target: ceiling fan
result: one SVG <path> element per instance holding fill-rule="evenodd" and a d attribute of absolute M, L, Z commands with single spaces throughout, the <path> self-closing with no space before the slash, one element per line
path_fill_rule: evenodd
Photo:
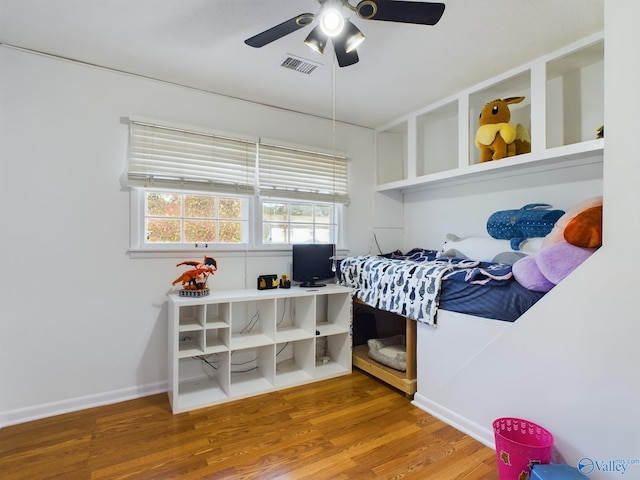
<path fill-rule="evenodd" d="M 345 8 L 357 14 L 361 19 L 430 25 L 435 25 L 440 19 L 446 6 L 442 3 L 395 0 L 362 0 L 355 6 L 351 5 L 348 0 L 316 0 L 321 4 L 318 13 L 303 13 L 296 16 L 245 40 L 247 45 L 257 48 L 263 47 L 268 44 L 315 22 L 317 24 L 303 42 L 321 55 L 324 51 L 327 41 L 331 38 L 339 67 L 345 67 L 357 63 L 359 60 L 356 48 L 365 39 L 365 35 L 343 14 Z"/>

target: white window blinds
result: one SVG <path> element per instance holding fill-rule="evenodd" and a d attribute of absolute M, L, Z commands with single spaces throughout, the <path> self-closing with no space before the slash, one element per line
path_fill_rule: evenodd
<path fill-rule="evenodd" d="M 227 138 L 215 135 L 159 126 L 130 120 L 130 137 L 128 175 L 129 185 L 187 189 L 225 193 L 235 193 L 250 194 L 254 193 L 255 162 L 257 148 L 255 142 Z"/>
<path fill-rule="evenodd" d="M 259 143 L 259 183 L 261 196 L 297 199 L 346 204 L 349 204 L 348 190 L 347 161 L 345 157 Z"/>

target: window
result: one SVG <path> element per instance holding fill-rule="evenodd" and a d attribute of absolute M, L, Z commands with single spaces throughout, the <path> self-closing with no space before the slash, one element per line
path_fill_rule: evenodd
<path fill-rule="evenodd" d="M 262 198 L 262 245 L 288 244 L 314 242 L 319 243 L 338 243 L 339 223 L 340 214 L 344 204 L 348 203 L 347 174 L 347 161 L 345 157 L 286 147 L 261 142 L 258 147 L 259 191 Z"/>
<path fill-rule="evenodd" d="M 244 139 L 239 139 L 131 120 L 127 178 L 131 191 L 131 250 L 180 250 L 198 248 L 256 248 L 308 242 L 337 243 L 343 206 L 348 203 L 346 157 Z"/>
<path fill-rule="evenodd" d="M 187 193 L 147 190 L 145 194 L 144 206 L 145 244 L 163 244 L 167 245 L 198 244 L 210 244 L 223 243 L 232 244 L 247 243 L 248 230 L 246 200 L 241 198 L 227 197 L 196 193 Z"/>
<path fill-rule="evenodd" d="M 278 201 L 263 201 L 262 206 L 262 244 L 324 243 L 335 243 L 335 235 L 337 230 L 335 208 L 334 204 L 322 203 L 309 203 Z"/>

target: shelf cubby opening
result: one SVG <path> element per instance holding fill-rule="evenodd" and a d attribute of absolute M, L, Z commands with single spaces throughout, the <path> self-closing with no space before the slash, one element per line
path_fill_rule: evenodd
<path fill-rule="evenodd" d="M 206 322 L 205 326 L 208 328 L 222 328 L 230 326 L 230 304 L 227 303 L 206 304 Z"/>
<path fill-rule="evenodd" d="M 204 332 L 201 328 L 200 330 L 185 331 L 181 331 L 178 338 L 178 347 L 179 357 L 182 358 L 203 354 L 205 349 L 204 336 Z"/>
<path fill-rule="evenodd" d="M 197 305 L 189 305 L 180 307 L 179 314 L 179 327 L 180 331 L 188 331 L 198 327 L 203 327 L 205 323 L 205 319 L 206 305 L 201 304 Z"/>
<path fill-rule="evenodd" d="M 546 148 L 553 148 L 592 140 L 597 137 L 597 131 L 604 121 L 604 41 L 599 41 L 546 63 Z"/>
<path fill-rule="evenodd" d="M 520 73 L 516 74 L 501 81 L 492 84 L 469 95 L 469 165 L 474 165 L 479 164 L 480 152 L 475 143 L 475 137 L 479 126 L 478 121 L 482 109 L 485 105 L 493 100 L 524 96 L 526 98 L 520 103 L 508 105 L 511 113 L 510 123 L 515 126 L 519 124 L 523 125 L 531 135 L 531 71 L 528 69 Z"/>
<path fill-rule="evenodd" d="M 351 356 L 351 344 L 348 337 L 349 332 L 335 335 L 331 335 L 326 337 L 327 342 L 325 355 L 316 355 L 315 362 L 316 364 L 315 377 L 327 377 L 337 375 L 347 371 L 345 365 L 350 364 Z"/>
<path fill-rule="evenodd" d="M 407 148 L 408 140 L 408 126 L 407 122 L 403 122 L 395 126 L 390 128 L 376 133 L 377 180 L 377 184 L 383 184 L 401 180 L 407 178 L 408 162 L 408 152 Z"/>
<path fill-rule="evenodd" d="M 253 348 L 272 343 L 275 335 L 275 303 L 274 299 L 268 299 L 266 300 L 242 301 L 233 303 L 231 309 L 231 333 L 230 348 L 234 350 L 236 349 Z"/>
<path fill-rule="evenodd" d="M 347 332 L 350 330 L 351 307 L 351 295 L 346 294 L 324 295 L 316 295 L 316 328 L 320 335 L 329 335 Z"/>
<path fill-rule="evenodd" d="M 270 389 L 274 386 L 275 374 L 275 345 L 273 344 L 250 349 L 236 350 L 231 353 L 230 368 L 230 382 L 231 394 L 235 397 L 241 397 Z"/>
<path fill-rule="evenodd" d="M 216 353 L 228 350 L 230 341 L 229 334 L 229 327 L 223 328 L 207 328 L 205 335 L 205 353 Z"/>
<path fill-rule="evenodd" d="M 435 109 L 418 115 L 416 119 L 416 126 L 417 132 L 416 177 L 438 173 L 443 171 L 452 170 L 458 167 L 459 150 L 458 132 L 459 128 L 458 113 L 458 102 L 454 101 Z"/>
<path fill-rule="evenodd" d="M 181 358 L 178 363 L 178 394 L 180 409 L 186 410 L 209 404 L 212 402 L 225 400 L 228 395 L 228 387 L 225 383 L 224 375 L 220 375 L 220 371 L 224 371 L 224 366 L 220 366 L 216 369 L 204 364 L 200 358 Z"/>
<path fill-rule="evenodd" d="M 277 300 L 276 309 L 277 318 L 276 329 L 276 342 L 289 342 L 309 338 L 315 335 L 314 296 L 304 296 L 302 297 L 291 297 L 281 298 Z"/>
<path fill-rule="evenodd" d="M 280 387 L 293 385 L 313 379 L 315 361 L 314 358 L 314 343 L 315 339 L 308 339 L 299 341 L 282 343 L 276 344 L 276 386 Z"/>

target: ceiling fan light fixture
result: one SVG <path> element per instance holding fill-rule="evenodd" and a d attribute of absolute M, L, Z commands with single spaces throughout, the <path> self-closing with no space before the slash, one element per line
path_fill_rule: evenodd
<path fill-rule="evenodd" d="M 305 44 L 318 53 L 322 55 L 324 51 L 327 41 L 327 37 L 321 30 L 320 26 L 313 27 L 313 29 L 304 41 Z"/>
<path fill-rule="evenodd" d="M 359 62 L 357 47 L 365 40 L 365 36 L 344 14 L 346 10 L 357 15 L 360 19 L 423 25 L 436 25 L 445 11 L 445 4 L 422 0 L 352 0 L 358 4 L 352 5 L 349 0 L 316 0 L 321 5 L 316 13 L 302 13 L 245 40 L 246 45 L 256 48 L 260 48 L 315 22 L 313 30 L 303 42 L 322 55 L 330 38 L 338 64 L 342 68 Z"/>
<path fill-rule="evenodd" d="M 341 3 L 332 2 L 328 1 L 320 15 L 319 24 L 323 32 L 330 37 L 334 37 L 338 35 L 344 30 L 345 20 L 342 14 Z"/>
<path fill-rule="evenodd" d="M 346 20 L 345 33 L 345 49 L 347 53 L 349 53 L 356 49 L 366 38 L 364 34 L 351 22 L 348 20 Z"/>

